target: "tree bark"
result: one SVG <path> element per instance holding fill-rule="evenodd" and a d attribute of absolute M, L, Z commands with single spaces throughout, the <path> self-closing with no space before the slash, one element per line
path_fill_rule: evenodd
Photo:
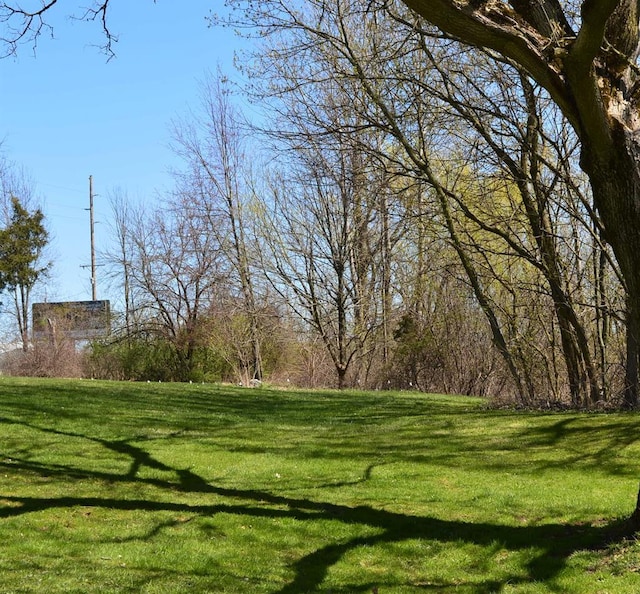
<path fill-rule="evenodd" d="M 604 225 L 607 242 L 611 245 L 621 270 L 627 294 L 627 344 L 626 381 L 622 399 L 626 408 L 635 408 L 638 404 L 638 349 L 640 321 L 640 165 L 635 155 L 640 154 L 638 143 L 638 133 L 622 129 L 617 132 L 621 142 L 611 153 L 607 162 L 593 157 L 588 148 L 583 148 L 583 167 L 590 177 L 594 198 Z"/>
<path fill-rule="evenodd" d="M 632 532 L 637 532 L 640 528 L 640 488 L 639 488 L 636 501 L 636 505 L 634 510 L 628 521 L 629 525 Z"/>

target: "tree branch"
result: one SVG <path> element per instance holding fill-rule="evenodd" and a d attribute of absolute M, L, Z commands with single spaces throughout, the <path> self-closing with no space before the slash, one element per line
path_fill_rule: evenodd
<path fill-rule="evenodd" d="M 101 23 L 103 32 L 106 42 L 102 48 L 109 59 L 115 56 L 115 54 L 112 48 L 113 43 L 118 41 L 117 37 L 113 35 L 108 25 L 107 16 L 107 12 L 110 0 L 104 0 L 92 8 L 87 8 L 85 12 L 78 20 L 89 21 L 94 21 L 98 18 Z"/>
<path fill-rule="evenodd" d="M 522 15 L 504 3 L 492 3 L 467 0 L 456 2 L 449 0 L 402 0 L 414 11 L 441 30 L 467 44 L 491 49 L 521 65 L 536 81 L 548 91 L 567 116 L 571 119 L 572 99 L 561 73 L 545 55 L 549 47 L 549 39 L 543 35 Z"/>
<path fill-rule="evenodd" d="M 25 40 L 32 39 L 34 46 L 34 50 L 37 43 L 37 39 L 41 34 L 44 29 L 52 30 L 50 26 L 44 21 L 43 15 L 57 3 L 57 0 L 51 0 L 41 6 L 40 10 L 32 11 L 28 11 L 22 8 L 18 5 L 14 6 L 10 5 L 5 2 L 0 2 L 0 23 L 6 23 L 7 29 L 7 33 L 0 36 L 0 41 L 6 45 L 7 49 L 4 56 L 13 55 L 16 53 L 18 45 Z"/>
<path fill-rule="evenodd" d="M 603 46 L 607 22 L 621 0 L 584 0 L 581 10 L 582 24 L 577 36 L 564 59 L 565 73 L 573 94 L 580 121 L 580 125 L 576 130 L 580 136 L 587 136 L 590 140 L 589 146 L 592 151 L 604 156 L 609 152 L 613 141 L 611 131 L 598 80 L 595 70 L 595 61 Z"/>
<path fill-rule="evenodd" d="M 558 0 L 509 0 L 509 2 L 518 13 L 540 33 L 551 40 L 557 40 L 563 37 L 573 37 L 575 36 Z"/>
<path fill-rule="evenodd" d="M 569 52 L 570 60 L 572 67 L 580 69 L 583 74 L 587 74 L 596 56 L 599 52 L 603 44 L 605 31 L 608 20 L 621 0 L 584 0 L 581 10 L 582 24 L 577 36 Z"/>
<path fill-rule="evenodd" d="M 58 0 L 41 0 L 41 7 L 36 10 L 29 10 L 22 8 L 21 4 L 15 1 L 6 2 L 0 0 L 0 23 L 4 29 L 0 34 L 0 43 L 4 46 L 0 52 L 0 57 L 5 57 L 16 54 L 19 46 L 23 44 L 31 44 L 34 51 L 36 50 L 39 38 L 46 31 L 53 35 L 53 28 L 46 19 L 58 3 Z M 105 42 L 101 47 L 110 59 L 114 54 L 112 47 L 117 39 L 108 26 L 108 11 L 111 0 L 95 0 L 90 8 L 85 8 L 81 16 L 71 16 L 71 18 L 84 21 L 101 21 Z"/>

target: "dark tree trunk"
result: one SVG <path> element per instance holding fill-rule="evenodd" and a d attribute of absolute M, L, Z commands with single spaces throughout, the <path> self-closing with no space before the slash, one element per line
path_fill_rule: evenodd
<path fill-rule="evenodd" d="M 628 304 L 627 326 L 626 347 L 625 384 L 623 395 L 623 407 L 627 409 L 633 409 L 638 407 L 638 358 L 639 354 L 638 335 L 638 330 L 636 316 L 630 315 L 631 309 Z"/>
<path fill-rule="evenodd" d="M 625 408 L 632 409 L 638 407 L 638 372 L 640 313 L 640 157 L 640 132 L 624 129 L 620 123 L 615 130 L 616 141 L 606 160 L 601 157 L 594 157 L 587 145 L 583 149 L 583 167 L 590 179 L 595 203 L 606 230 L 606 240 L 611 245 L 621 270 L 627 295 L 627 349 L 625 383 L 623 401 Z"/>
<path fill-rule="evenodd" d="M 629 522 L 630 528 L 632 532 L 636 532 L 640 530 L 640 489 L 639 489 L 636 501 L 636 505 L 634 511 L 630 517 Z"/>

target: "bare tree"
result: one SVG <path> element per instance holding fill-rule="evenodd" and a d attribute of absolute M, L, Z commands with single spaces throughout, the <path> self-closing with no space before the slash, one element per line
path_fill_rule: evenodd
<path fill-rule="evenodd" d="M 127 338 L 131 337 L 135 332 L 136 305 L 135 304 L 134 287 L 132 286 L 134 245 L 131 226 L 135 223 L 134 207 L 131 203 L 125 191 L 119 187 L 111 192 L 109 197 L 113 219 L 110 225 L 110 235 L 115 241 L 115 245 L 104 252 L 102 259 L 108 267 L 110 277 L 122 291 L 124 310 L 124 333 Z"/>
<path fill-rule="evenodd" d="M 364 249 L 363 212 L 365 186 L 361 177 L 353 172 L 353 154 L 348 151 L 338 151 L 330 156 L 327 150 L 307 146 L 295 178 L 272 186 L 273 194 L 265 203 L 265 215 L 262 226 L 266 249 L 263 255 L 262 265 L 274 287 L 292 306 L 298 315 L 317 332 L 333 362 L 337 376 L 337 384 L 341 388 L 346 386 L 348 373 L 354 360 L 361 355 L 369 334 L 378 322 L 372 315 L 371 287 L 366 279 L 371 271 L 370 246 Z"/>
<path fill-rule="evenodd" d="M 188 169 L 181 176 L 183 184 L 192 186 L 200 216 L 208 220 L 210 233 L 215 236 L 234 269 L 244 304 L 244 309 L 250 324 L 252 356 L 246 371 L 250 378 L 261 380 L 263 374 L 262 363 L 259 307 L 257 302 L 249 250 L 247 210 L 252 196 L 251 169 L 240 120 L 240 116 L 232 101 L 226 81 L 219 72 L 217 77 L 209 79 L 202 89 L 200 112 L 174 124 L 175 151 L 185 160 Z"/>
<path fill-rule="evenodd" d="M 138 292 L 136 314 L 140 321 L 137 331 L 160 337 L 174 347 L 178 362 L 177 376 L 181 379 L 189 378 L 194 364 L 194 356 L 199 343 L 199 325 L 227 274 L 223 254 L 213 235 L 208 232 L 208 223 L 193 205 L 194 201 L 192 195 L 178 194 L 166 207 L 148 214 L 138 212 L 127 229 L 129 254 L 128 265 L 130 288 Z"/>

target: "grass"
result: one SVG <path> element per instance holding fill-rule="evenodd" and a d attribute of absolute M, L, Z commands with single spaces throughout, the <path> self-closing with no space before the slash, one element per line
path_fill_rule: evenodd
<path fill-rule="evenodd" d="M 338 593 L 626 593 L 640 592 L 640 545 L 622 532 L 622 519 L 633 511 L 640 468 L 639 416 L 631 414 L 536 414 L 486 410 L 479 399 L 394 393 L 272 391 L 197 385 L 142 384 L 1 378 L 0 387 L 0 593 L 207 592 L 297 594 L 309 592 Z"/>

